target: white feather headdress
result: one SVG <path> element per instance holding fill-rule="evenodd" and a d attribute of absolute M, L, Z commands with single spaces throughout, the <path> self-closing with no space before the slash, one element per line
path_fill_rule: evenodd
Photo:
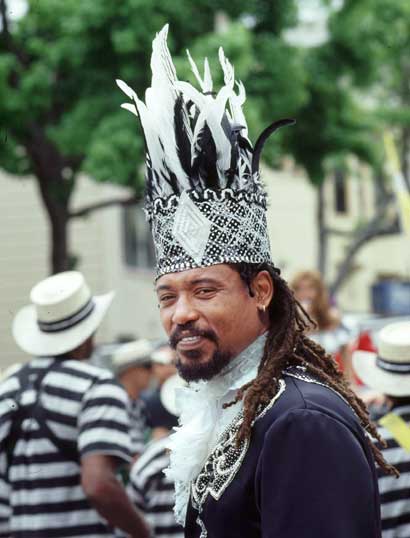
<path fill-rule="evenodd" d="M 214 92 L 212 77 L 207 59 L 205 58 L 203 76 L 188 51 L 188 59 L 200 89 L 178 79 L 167 44 L 168 24 L 154 38 L 151 61 L 152 83 L 145 93 L 145 104 L 124 81 L 116 82 L 132 102 L 121 105 L 138 117 L 144 134 L 146 151 L 146 193 L 145 210 L 152 229 L 157 257 L 157 275 L 218 263 L 245 261 L 252 263 L 271 261 L 266 226 L 266 196 L 259 181 L 259 158 L 264 143 L 270 134 L 280 127 L 294 121 L 282 120 L 271 125 L 261 134 L 253 149 L 248 137 L 248 130 L 242 107 L 245 101 L 245 89 L 241 83 L 235 83 L 233 66 L 225 56 L 223 49 L 219 48 L 219 59 L 224 75 L 224 84 L 218 92 Z"/>

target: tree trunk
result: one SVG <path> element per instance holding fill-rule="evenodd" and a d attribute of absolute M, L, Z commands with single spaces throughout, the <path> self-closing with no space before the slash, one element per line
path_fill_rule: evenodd
<path fill-rule="evenodd" d="M 328 244 L 328 235 L 326 229 L 325 209 L 324 190 L 324 182 L 321 182 L 317 189 L 317 207 L 316 212 L 317 220 L 318 242 L 317 265 L 318 270 L 322 274 L 324 279 L 326 279 L 327 262 Z"/>
<path fill-rule="evenodd" d="M 359 230 L 353 238 L 347 249 L 346 254 L 342 263 L 339 267 L 335 278 L 333 282 L 329 287 L 330 294 L 334 296 L 350 275 L 355 257 L 362 248 L 370 242 L 378 238 L 396 234 L 400 232 L 399 222 L 397 216 L 393 219 L 386 219 L 385 209 L 379 211 L 373 219 L 364 227 Z"/>
<path fill-rule="evenodd" d="M 68 270 L 70 269 L 70 259 L 68 245 L 68 221 L 66 216 L 67 210 L 58 213 L 53 216 L 49 215 L 50 221 L 50 245 L 49 264 L 52 274 Z"/>
<path fill-rule="evenodd" d="M 53 274 L 70 269 L 70 260 L 68 242 L 68 205 L 69 197 L 64 197 L 58 198 L 50 185 L 54 186 L 49 179 L 41 178 L 37 177 L 38 186 L 43 203 L 49 222 L 49 269 L 51 274 Z"/>

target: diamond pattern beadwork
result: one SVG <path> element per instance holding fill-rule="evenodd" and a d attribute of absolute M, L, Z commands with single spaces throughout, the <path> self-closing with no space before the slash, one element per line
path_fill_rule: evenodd
<path fill-rule="evenodd" d="M 267 229 L 266 212 L 266 198 L 262 189 L 252 193 L 234 192 L 228 188 L 217 192 L 209 190 L 200 195 L 194 191 L 186 191 L 180 198 L 173 196 L 166 201 L 159 199 L 152 205 L 145 208 L 152 229 L 157 261 L 157 278 L 164 274 L 181 271 L 197 267 L 204 267 L 221 263 L 236 263 L 240 262 L 259 263 L 271 261 L 270 247 Z M 183 195 L 189 199 L 189 205 L 181 200 Z"/>
<path fill-rule="evenodd" d="M 189 254 L 196 264 L 200 264 L 204 255 L 206 247 L 211 230 L 211 223 L 190 198 L 185 190 L 180 197 L 179 204 L 174 216 L 174 223 L 172 233 L 173 237 L 178 241 L 187 254 Z"/>
<path fill-rule="evenodd" d="M 244 440 L 237 446 L 236 441 L 236 437 L 243 420 L 243 411 L 241 411 L 222 434 L 216 446 L 208 458 L 198 476 L 191 486 L 191 498 L 193 506 L 199 513 L 198 519 L 203 523 L 200 516 L 205 502 L 209 494 L 216 500 L 220 499 L 226 489 L 234 478 L 243 462 L 249 446 L 249 439 Z M 258 415 L 254 420 L 252 425 L 263 417 L 283 393 L 286 388 L 286 383 L 282 378 L 279 382 L 279 389 L 277 393 L 269 403 L 269 404 L 259 409 Z M 202 532 L 207 531 L 202 527 Z M 206 533 L 200 536 L 206 537 Z"/>

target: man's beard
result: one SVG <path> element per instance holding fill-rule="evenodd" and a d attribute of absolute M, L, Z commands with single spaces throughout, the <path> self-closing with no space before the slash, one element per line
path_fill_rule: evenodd
<path fill-rule="evenodd" d="M 214 331 L 210 330 L 199 330 L 188 324 L 183 327 L 176 329 L 170 338 L 170 346 L 175 350 L 180 339 L 189 331 L 189 336 L 199 336 L 204 337 L 215 343 L 217 348 L 208 361 L 201 363 L 201 357 L 203 352 L 199 349 L 195 349 L 184 352 L 184 356 L 188 358 L 189 362 L 182 362 L 177 352 L 176 363 L 176 367 L 181 377 L 187 381 L 209 380 L 221 372 L 230 361 L 233 356 L 231 352 L 222 352 L 219 348 L 219 343 L 218 338 Z"/>
<path fill-rule="evenodd" d="M 177 354 L 176 363 L 176 367 L 181 377 L 187 381 L 209 380 L 217 375 L 228 365 L 232 358 L 232 354 L 229 352 L 223 352 L 217 349 L 207 362 L 201 362 L 200 360 L 202 353 L 200 350 L 193 350 L 185 352 L 184 356 L 189 358 L 189 362 L 182 362 L 180 357 Z"/>

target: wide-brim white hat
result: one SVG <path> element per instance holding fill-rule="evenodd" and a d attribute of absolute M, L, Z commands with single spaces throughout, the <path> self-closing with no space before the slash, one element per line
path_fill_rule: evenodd
<path fill-rule="evenodd" d="M 174 360 L 175 351 L 168 345 L 164 345 L 152 352 L 151 357 L 152 362 L 162 365 L 168 365 L 173 364 Z"/>
<path fill-rule="evenodd" d="M 167 379 L 162 385 L 160 391 L 160 400 L 165 409 L 174 416 L 178 416 L 177 406 L 176 399 L 176 392 L 179 388 L 187 386 L 187 384 L 177 373 Z"/>
<path fill-rule="evenodd" d="M 400 397 L 410 396 L 410 322 L 399 322 L 388 325 L 381 330 L 379 334 L 378 351 L 374 352 L 357 350 L 353 354 L 353 365 L 356 372 L 360 379 L 369 387 L 383 394 Z"/>
<path fill-rule="evenodd" d="M 130 367 L 137 366 L 146 365 L 151 363 L 151 355 L 153 348 L 152 344 L 147 338 L 125 343 L 117 348 L 112 355 L 112 367 L 116 375 L 119 375 Z"/>
<path fill-rule="evenodd" d="M 25 306 L 17 313 L 13 321 L 12 330 L 13 337 L 20 348 L 31 355 L 44 356 L 54 356 L 66 353 L 78 347 L 97 331 L 114 297 L 114 291 L 98 296 L 91 296 L 82 274 L 74 271 L 69 271 L 52 276 L 40 282 L 31 292 L 31 299 L 33 304 Z"/>

